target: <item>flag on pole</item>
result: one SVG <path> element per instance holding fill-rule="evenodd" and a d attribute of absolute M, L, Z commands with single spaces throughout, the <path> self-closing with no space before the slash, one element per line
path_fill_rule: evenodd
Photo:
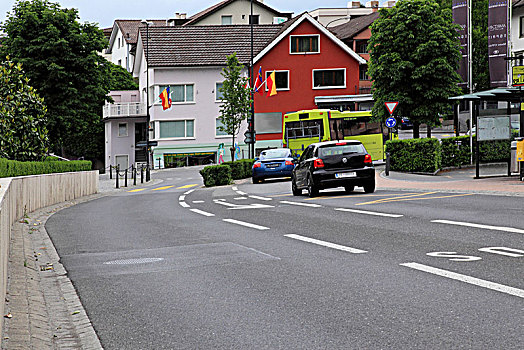
<path fill-rule="evenodd" d="M 275 71 L 273 71 L 269 76 L 266 81 L 267 87 L 268 87 L 268 91 L 267 96 L 269 97 L 277 94 L 275 80 Z"/>
<path fill-rule="evenodd" d="M 254 91 L 257 92 L 262 95 L 263 93 L 262 89 L 260 88 L 262 87 L 264 83 L 262 80 L 262 74 L 261 65 L 259 68 L 258 75 L 256 78 L 254 85 Z"/>
<path fill-rule="evenodd" d="M 170 88 L 169 86 L 165 88 L 159 96 L 160 97 L 162 101 L 162 106 L 164 111 L 165 110 L 171 108 L 172 101 L 170 97 Z"/>

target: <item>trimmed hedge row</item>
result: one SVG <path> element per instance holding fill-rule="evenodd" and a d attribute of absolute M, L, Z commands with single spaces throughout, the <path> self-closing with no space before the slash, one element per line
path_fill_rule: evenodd
<path fill-rule="evenodd" d="M 252 166 L 254 162 L 254 159 L 244 159 L 232 162 L 225 162 L 219 165 L 206 166 L 204 169 L 200 170 L 200 173 L 203 178 L 204 184 L 207 187 L 226 185 L 230 184 L 232 180 L 236 180 L 251 177 L 252 175 Z"/>
<path fill-rule="evenodd" d="M 441 149 L 439 140 L 431 138 L 424 138 L 422 139 L 417 139 L 397 140 L 387 141 L 386 146 L 386 152 L 390 152 L 390 166 L 392 171 L 403 171 L 414 172 L 433 173 L 440 169 L 441 165 Z"/>
<path fill-rule="evenodd" d="M 442 139 L 442 167 L 457 167 L 469 164 L 470 162 L 470 151 L 469 136 L 461 136 Z M 510 158 L 511 146 L 511 140 L 496 140 L 494 141 L 485 141 L 480 143 L 480 161 L 485 163 L 490 162 L 505 162 Z M 473 146 L 474 158 L 476 155 L 476 140 L 473 138 Z"/>
<path fill-rule="evenodd" d="M 81 160 L 83 161 L 54 161 L 32 162 L 25 162 L 3 159 L 0 158 L 0 177 L 13 177 L 20 176 L 44 174 L 68 172 L 87 171 L 91 170 L 92 166 L 91 161 Z"/>

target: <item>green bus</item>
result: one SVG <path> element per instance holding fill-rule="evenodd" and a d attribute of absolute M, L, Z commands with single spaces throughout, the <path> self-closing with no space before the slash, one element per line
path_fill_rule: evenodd
<path fill-rule="evenodd" d="M 335 140 L 357 140 L 361 141 L 373 160 L 383 160 L 385 156 L 384 148 L 385 142 L 388 138 L 389 129 L 383 126 L 381 122 L 371 121 L 371 111 L 345 111 L 312 109 L 314 110 L 303 110 L 295 112 L 291 112 L 284 115 L 283 128 L 283 146 L 289 148 L 296 154 L 301 154 L 304 149 L 309 145 L 316 142 Z"/>

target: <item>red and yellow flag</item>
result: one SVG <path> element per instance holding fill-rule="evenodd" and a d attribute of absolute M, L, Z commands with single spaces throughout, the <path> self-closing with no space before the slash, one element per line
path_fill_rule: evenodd
<path fill-rule="evenodd" d="M 267 84 L 268 90 L 267 97 L 269 97 L 277 94 L 275 80 L 275 71 L 273 71 L 269 76 L 267 79 Z"/>
<path fill-rule="evenodd" d="M 172 102 L 170 96 L 170 88 L 169 86 L 165 88 L 159 96 L 161 98 L 163 110 L 169 109 L 171 106 Z"/>

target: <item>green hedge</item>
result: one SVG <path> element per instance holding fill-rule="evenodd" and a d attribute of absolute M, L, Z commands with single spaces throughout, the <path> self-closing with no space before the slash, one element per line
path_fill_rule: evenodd
<path fill-rule="evenodd" d="M 461 136 L 442 139 L 442 167 L 458 167 L 463 165 L 470 164 L 470 145 L 469 136 Z M 492 162 L 505 162 L 510 158 L 511 146 L 511 140 L 497 140 L 493 141 L 485 141 L 480 143 L 480 161 L 485 163 Z M 473 139 L 474 158 L 476 155 L 476 140 Z"/>
<path fill-rule="evenodd" d="M 204 184 L 207 187 L 217 186 L 230 184 L 232 181 L 231 173 L 231 169 L 229 165 L 210 165 L 212 166 L 207 166 L 200 170 L 200 173 L 203 178 Z"/>
<path fill-rule="evenodd" d="M 4 159 L 0 159 L 0 177 L 12 177 L 30 175 L 68 172 L 87 171 L 91 170 L 92 166 L 91 161 L 55 161 L 33 162 L 23 162 Z"/>
<path fill-rule="evenodd" d="M 414 172 L 433 173 L 440 169 L 441 165 L 441 149 L 439 140 L 431 138 L 423 138 L 421 139 L 393 140 L 386 143 L 386 152 L 390 152 L 390 169 L 393 171 L 403 171 Z"/>
<path fill-rule="evenodd" d="M 232 162 L 225 162 L 221 164 L 230 166 L 231 170 L 231 175 L 234 180 L 236 180 L 251 177 L 252 175 L 252 166 L 254 162 L 254 159 L 242 159 L 244 160 L 239 160 Z"/>

